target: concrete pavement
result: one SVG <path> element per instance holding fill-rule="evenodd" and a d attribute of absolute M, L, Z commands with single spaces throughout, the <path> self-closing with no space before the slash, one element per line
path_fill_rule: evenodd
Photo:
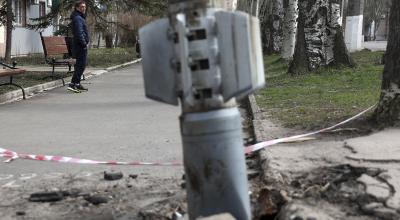
<path fill-rule="evenodd" d="M 387 43 L 387 41 L 365 41 L 367 42 L 363 42 L 363 48 L 368 49 L 372 51 L 386 51 Z"/>
<path fill-rule="evenodd" d="M 182 161 L 182 151 L 178 117 L 181 109 L 145 99 L 142 74 L 140 63 L 123 67 L 115 70 L 119 66 L 91 72 L 87 80 L 82 82 L 90 91 L 78 94 L 67 91 L 65 87 L 60 87 L 61 79 L 54 83 L 39 86 L 40 92 L 27 99 L 0 105 L 0 147 L 21 153 L 67 156 L 104 161 L 114 160 L 121 161 L 167 162 Z M 33 161 L 17 159 L 9 163 L 0 163 L 0 215 L 2 220 L 27 219 L 129 219 L 150 216 L 170 216 L 171 212 L 179 207 L 184 207 L 185 195 L 182 183 L 183 167 L 124 166 L 84 165 Z M 60 202 L 33 202 L 28 199 L 36 193 L 49 192 L 63 193 Z M 104 172 L 122 172 L 122 179 L 110 181 L 104 179 Z M 98 197 L 106 204 L 94 205 L 93 201 L 99 201 Z M 55 89 L 45 90 L 55 86 Z"/>
<path fill-rule="evenodd" d="M 140 63 L 126 68 L 107 73 L 83 82 L 89 88 L 89 92 L 78 94 L 70 93 L 63 87 L 39 94 L 27 100 L 0 105 L 0 147 L 23 153 L 70 156 L 88 159 L 103 160 L 138 161 L 169 161 L 182 160 L 181 146 L 178 117 L 180 109 L 148 100 L 144 96 L 143 82 Z M 181 177 L 184 168 L 113 167 L 84 165 L 62 164 L 21 160 L 17 160 L 8 164 L 0 163 L 1 175 L 16 175 L 22 173 L 33 173 L 40 175 L 52 172 L 70 173 L 89 172 L 99 172 L 111 169 L 116 169 L 128 172 L 143 173 L 158 176 Z"/>

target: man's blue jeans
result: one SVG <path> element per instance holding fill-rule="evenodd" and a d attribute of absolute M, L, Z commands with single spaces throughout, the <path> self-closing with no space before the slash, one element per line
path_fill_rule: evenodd
<path fill-rule="evenodd" d="M 74 73 L 72 78 L 71 83 L 78 84 L 80 84 L 80 81 L 86 67 L 87 63 L 87 47 L 84 48 L 83 46 L 78 43 L 73 42 L 73 56 L 76 60 L 76 63 L 74 67 Z"/>

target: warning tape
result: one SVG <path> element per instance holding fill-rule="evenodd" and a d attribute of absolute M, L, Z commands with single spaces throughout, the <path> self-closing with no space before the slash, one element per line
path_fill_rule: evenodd
<path fill-rule="evenodd" d="M 47 161 L 63 163 L 86 164 L 92 165 L 96 164 L 109 165 L 119 165 L 142 166 L 180 166 L 184 165 L 180 162 L 141 162 L 137 161 L 131 162 L 109 161 L 100 161 L 68 157 L 60 156 L 37 155 L 29 154 L 25 154 L 19 153 L 2 148 L 0 148 L 0 157 L 9 158 L 4 162 L 8 163 L 16 159 L 24 159 L 40 161 Z M 276 139 L 258 143 L 257 144 L 245 147 L 245 154 L 249 154 L 260 150 L 273 145 L 298 139 L 332 130 L 357 118 L 374 108 L 377 105 L 374 105 L 360 113 L 348 119 L 333 126 L 316 131 L 305 134 L 297 135 L 294 136 Z"/>
<path fill-rule="evenodd" d="M 63 163 L 85 164 L 89 164 L 115 165 L 119 165 L 142 166 L 182 166 L 182 163 L 178 162 L 141 162 L 137 161 L 131 162 L 109 161 L 100 161 L 85 159 L 76 158 L 59 156 L 38 155 L 28 154 L 22 154 L 11 151 L 6 149 L 0 148 L 0 157 L 9 158 L 4 162 L 8 163 L 14 160 L 19 158 L 24 159 L 40 161 L 47 161 Z"/>
<path fill-rule="evenodd" d="M 304 134 L 292 136 L 290 137 L 281 138 L 267 141 L 258 143 L 257 144 L 246 147 L 245 148 L 245 154 L 249 154 L 260 150 L 273 145 L 297 139 L 310 136 L 332 130 L 355 119 L 361 116 L 372 109 L 377 105 L 375 104 L 367 109 L 352 117 L 337 124 L 330 127 L 326 128 L 316 131 Z"/>

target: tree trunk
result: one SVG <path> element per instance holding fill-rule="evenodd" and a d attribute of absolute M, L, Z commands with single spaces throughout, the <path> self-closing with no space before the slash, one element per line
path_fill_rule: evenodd
<path fill-rule="evenodd" d="M 352 66 L 354 65 L 346 48 L 340 22 L 341 8 L 338 0 L 299 0 L 299 8 L 298 29 L 299 33 L 296 42 L 296 50 L 300 50 L 299 52 L 295 52 L 292 63 L 289 69 L 289 73 L 296 74 L 308 72 L 315 70 L 322 66 L 333 65 L 339 65 Z M 303 50 L 305 46 L 305 53 Z M 300 20 L 302 23 L 300 26 Z"/>
<path fill-rule="evenodd" d="M 399 126 L 400 116 L 400 47 L 400 1 L 396 0 L 397 1 L 392 1 L 392 5 L 390 14 L 389 29 L 389 36 L 387 49 L 385 57 L 385 66 L 384 70 L 383 75 L 380 98 L 378 106 L 375 111 L 373 117 L 376 122 L 381 126 Z"/>
<path fill-rule="evenodd" d="M 100 47 L 101 35 L 99 32 L 97 42 L 97 49 L 101 48 Z"/>
<path fill-rule="evenodd" d="M 341 27 L 337 27 L 335 32 L 336 32 L 333 51 L 334 55 L 333 63 L 332 61 L 330 64 L 332 66 L 343 66 L 354 67 L 357 65 L 356 64 L 350 55 L 345 44 L 344 38 L 344 34 Z"/>
<path fill-rule="evenodd" d="M 272 12 L 270 15 L 269 22 L 267 26 L 269 30 L 269 39 L 270 37 L 269 43 L 267 46 L 267 54 L 279 53 L 281 49 L 282 45 L 282 35 L 283 13 L 283 0 L 273 0 L 272 5 Z"/>
<path fill-rule="evenodd" d="M 106 48 L 112 48 L 113 46 L 113 34 L 111 33 L 106 33 L 105 36 L 105 44 Z"/>
<path fill-rule="evenodd" d="M 283 34 L 281 57 L 286 60 L 291 60 L 293 56 L 295 48 L 296 36 L 297 28 L 298 6 L 298 0 L 285 0 L 284 3 L 285 12 L 284 16 L 283 27 Z"/>
<path fill-rule="evenodd" d="M 9 63 L 11 62 L 11 58 L 12 40 L 12 32 L 13 28 L 12 24 L 14 15 L 13 16 L 12 5 L 12 0 L 7 0 L 7 4 L 6 21 L 6 43 L 5 56 L 5 60 L 8 64 Z"/>
<path fill-rule="evenodd" d="M 266 51 L 271 40 L 270 37 L 270 24 L 271 22 L 269 18 L 272 12 L 272 7 L 271 0 L 259 0 L 259 10 L 258 17 L 260 21 L 261 35 L 263 47 L 263 51 Z"/>
<path fill-rule="evenodd" d="M 342 0 L 330 0 L 331 16 L 331 20 L 329 23 L 328 31 L 334 36 L 328 39 L 331 41 L 333 40 L 331 47 L 329 51 L 332 55 L 327 57 L 328 61 L 327 63 L 333 66 L 342 66 L 355 67 L 356 65 L 354 61 L 351 57 L 348 51 L 345 43 L 343 30 L 341 26 L 342 22 L 342 15 L 341 8 L 342 8 L 340 4 Z"/>
<path fill-rule="evenodd" d="M 290 63 L 288 72 L 292 74 L 301 74 L 309 72 L 309 62 L 307 56 L 307 52 L 305 34 L 305 8 L 301 6 L 300 8 L 300 4 L 304 4 L 305 3 L 300 0 L 299 5 L 299 9 L 297 33 L 295 48 L 295 50 L 292 62 Z"/>

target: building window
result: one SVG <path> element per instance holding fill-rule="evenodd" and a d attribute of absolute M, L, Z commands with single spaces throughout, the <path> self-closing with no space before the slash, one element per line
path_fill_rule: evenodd
<path fill-rule="evenodd" d="M 25 27 L 26 25 L 26 0 L 16 0 L 15 3 L 14 13 L 15 15 L 15 22 L 17 26 L 21 26 Z"/>
<path fill-rule="evenodd" d="M 42 17 L 46 15 L 46 9 L 45 2 L 39 2 L 39 17 Z"/>

